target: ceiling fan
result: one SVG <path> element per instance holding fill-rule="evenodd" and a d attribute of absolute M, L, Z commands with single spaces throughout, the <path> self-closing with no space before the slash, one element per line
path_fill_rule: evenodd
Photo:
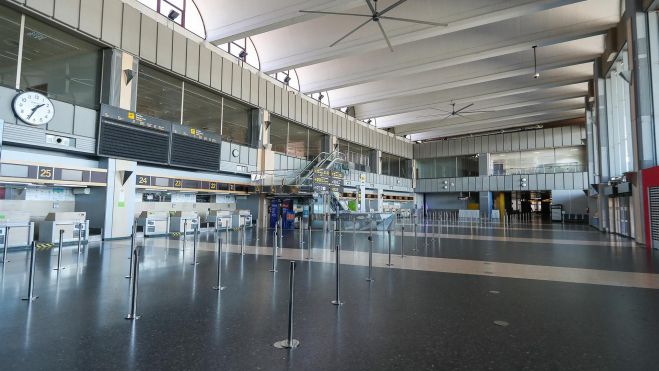
<path fill-rule="evenodd" d="M 385 14 L 407 1 L 408 0 L 400 0 L 382 10 L 378 11 L 377 4 L 378 0 L 365 0 L 371 12 L 371 15 L 353 13 L 339 12 L 314 11 L 302 10 L 299 12 L 306 13 L 352 16 L 357 17 L 364 17 L 368 18 L 367 20 L 330 45 L 331 48 L 336 45 L 366 25 L 370 22 L 375 22 L 378 26 L 391 52 L 394 51 L 390 41 L 380 21 L 385 19 L 403 22 L 422 24 L 427 25 L 445 27 L 449 25 L 445 23 L 440 23 L 404 18 L 385 16 Z"/>
<path fill-rule="evenodd" d="M 442 109 L 432 107 L 428 109 L 437 110 L 446 113 L 447 115 L 441 119 L 438 123 L 443 121 L 451 117 L 458 116 L 467 119 L 464 115 L 468 114 L 479 113 L 490 113 L 496 111 L 476 110 L 467 110 L 475 104 L 471 103 L 461 108 L 456 109 L 456 103 L 452 101 L 451 106 L 451 110 L 449 111 Z M 426 116 L 419 116 L 416 118 L 434 117 L 434 115 L 428 115 Z"/>

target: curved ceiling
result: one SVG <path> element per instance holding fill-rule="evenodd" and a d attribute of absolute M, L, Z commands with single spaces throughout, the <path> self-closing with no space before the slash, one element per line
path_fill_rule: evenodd
<path fill-rule="evenodd" d="M 593 60 L 603 53 L 605 33 L 620 21 L 619 0 L 380 0 L 376 4 L 380 10 L 400 2 L 387 16 L 449 24 L 444 27 L 380 19 L 395 51 L 390 51 L 379 28 L 372 21 L 334 46 L 330 45 L 364 22 L 364 17 L 303 13 L 299 10 L 371 14 L 367 0 L 240 0 L 195 0 L 205 20 L 208 40 L 216 45 L 250 35 L 258 49 L 263 72 L 270 73 L 297 68 L 302 93 L 328 91 L 334 108 L 354 106 L 357 119 L 377 118 L 377 125 L 419 140 L 584 117 L 585 99 L 593 72 Z M 485 111 L 446 117 L 453 101 L 459 107 L 474 103 L 468 111 Z M 533 48 L 537 44 L 537 62 L 540 78 L 534 79 Z"/>

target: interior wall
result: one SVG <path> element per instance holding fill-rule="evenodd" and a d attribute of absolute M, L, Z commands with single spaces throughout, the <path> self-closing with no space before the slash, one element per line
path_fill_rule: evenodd
<path fill-rule="evenodd" d="M 565 213 L 574 214 L 585 214 L 588 207 L 588 200 L 586 196 L 583 191 L 575 190 L 552 190 L 552 204 L 562 204 Z"/>
<path fill-rule="evenodd" d="M 468 209 L 468 204 L 469 200 L 459 200 L 460 193 L 456 192 L 451 193 L 429 193 L 425 194 L 426 204 L 428 209 L 452 209 L 450 210 Z"/>

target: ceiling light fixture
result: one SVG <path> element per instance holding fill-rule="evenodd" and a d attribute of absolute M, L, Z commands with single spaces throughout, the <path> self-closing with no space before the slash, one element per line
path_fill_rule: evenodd
<path fill-rule="evenodd" d="M 283 78 L 283 82 L 287 85 L 289 85 L 289 84 L 291 80 L 290 76 L 286 75 L 284 79 Z"/>
<path fill-rule="evenodd" d="M 245 61 L 248 54 L 245 50 L 243 50 L 238 54 L 240 55 L 238 55 L 241 60 Z"/>
<path fill-rule="evenodd" d="M 541 76 L 540 75 L 537 69 L 537 55 L 536 53 L 537 49 L 537 45 L 535 45 L 531 48 L 533 48 L 534 64 L 534 78 L 537 79 Z"/>
<path fill-rule="evenodd" d="M 323 94 L 319 94 L 318 99 L 318 101 L 323 101 L 321 100 L 325 97 L 324 96 Z"/>

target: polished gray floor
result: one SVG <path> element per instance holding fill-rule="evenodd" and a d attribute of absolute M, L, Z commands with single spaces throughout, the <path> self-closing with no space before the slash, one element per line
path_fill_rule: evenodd
<path fill-rule="evenodd" d="M 552 230 L 479 230 L 472 235 L 542 239 L 540 243 L 460 238 L 434 237 L 436 244 L 425 246 L 424 236 L 417 239 L 417 252 L 412 239 L 406 236 L 404 258 L 395 255 L 393 268 L 375 267 L 373 283 L 366 282 L 367 267 L 350 256 L 368 251 L 367 232 L 355 234 L 355 245 L 348 231 L 341 236 L 342 256 L 347 260 L 341 267 L 343 307 L 330 305 L 335 295 L 335 268 L 329 248 L 331 236 L 312 232 L 315 261 L 304 260 L 305 249 L 299 250 L 298 233 L 286 231 L 277 273 L 271 273 L 271 231 L 250 231 L 246 238 L 247 254 L 239 255 L 239 234 L 231 232 L 223 263 L 223 292 L 214 291 L 217 255 L 214 233 L 201 233 L 197 265 L 192 265 L 192 241 L 190 237 L 183 252 L 180 238 L 137 239 L 141 248 L 138 311 L 142 317 L 136 321 L 124 320 L 128 307 L 128 241 L 93 243 L 78 257 L 73 246 L 63 249 L 64 271 L 54 271 L 56 250 L 38 251 L 35 281 L 36 302 L 28 303 L 20 300 L 27 288 L 27 251 L 11 251 L 10 262 L 2 266 L 0 289 L 0 340 L 0 370 L 47 369 L 51 370 L 130 369 L 314 370 L 527 369 L 653 370 L 659 362 L 655 340 L 659 329 L 659 292 L 654 289 L 615 286 L 605 281 L 585 284 L 550 280 L 423 271 L 440 259 L 443 264 L 471 262 L 486 264 L 512 264 L 516 267 L 571 269 L 627 275 L 646 274 L 649 280 L 656 280 L 657 257 L 639 247 L 608 244 L 619 240 L 585 229 L 579 239 L 601 241 L 603 245 L 555 244 L 545 240 L 575 240 L 578 228 L 549 226 Z M 296 276 L 295 336 L 302 343 L 293 351 L 275 349 L 271 344 L 286 337 L 289 256 L 300 256 Z M 388 235 L 374 233 L 376 254 L 385 257 L 388 249 Z M 448 226 L 439 235 L 468 235 L 464 226 Z M 392 248 L 400 254 L 400 235 L 393 233 Z M 412 258 L 424 264 L 412 267 Z"/>

